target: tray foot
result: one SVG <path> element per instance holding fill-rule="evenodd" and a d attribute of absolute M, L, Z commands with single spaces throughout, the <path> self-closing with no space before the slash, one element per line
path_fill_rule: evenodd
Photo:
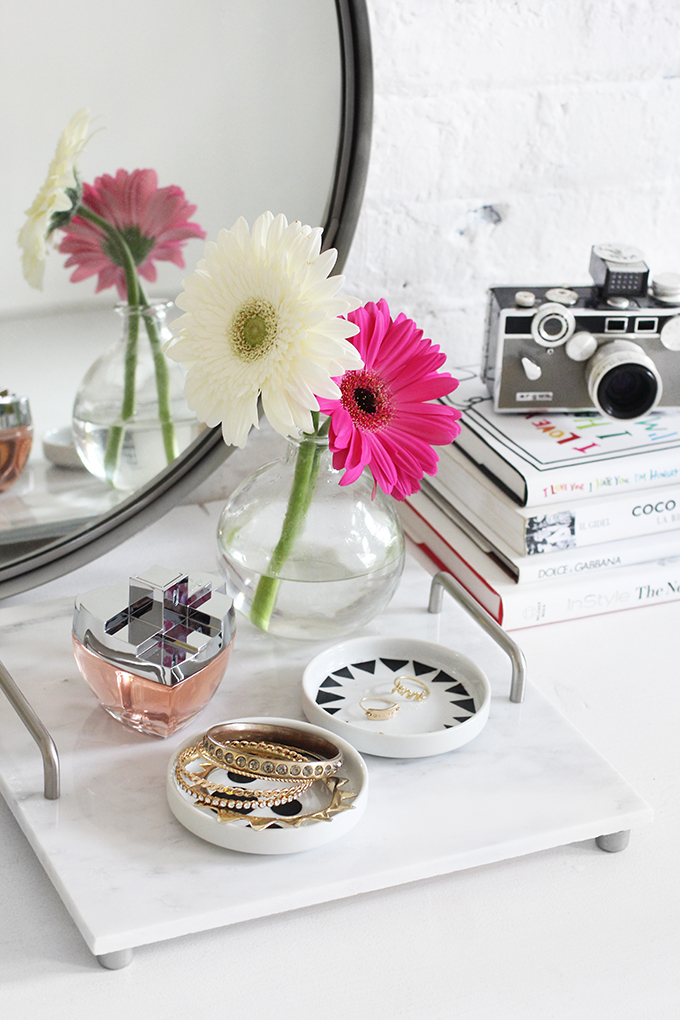
<path fill-rule="evenodd" d="M 95 956 L 97 961 L 103 968 L 113 970 L 121 969 L 127 966 L 131 963 L 133 956 L 133 949 L 129 948 Z"/>
<path fill-rule="evenodd" d="M 602 835 L 596 838 L 596 844 L 601 850 L 612 853 L 619 852 L 625 849 L 628 845 L 630 837 L 630 830 L 622 830 L 618 832 L 604 835 Z"/>

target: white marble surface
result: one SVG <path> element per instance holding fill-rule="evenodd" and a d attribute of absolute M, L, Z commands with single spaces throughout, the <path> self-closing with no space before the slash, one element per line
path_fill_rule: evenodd
<path fill-rule="evenodd" d="M 522 706 L 508 701 L 510 662 L 452 601 L 439 618 L 426 613 L 429 574 L 411 559 L 398 592 L 388 610 L 364 629 L 364 634 L 416 634 L 425 639 L 460 646 L 486 670 L 493 692 L 490 719 L 483 733 L 467 746 L 446 755 L 414 760 L 369 758 L 370 791 L 368 808 L 359 825 L 339 842 L 302 854 L 270 859 L 221 850 L 196 839 L 176 822 L 165 800 L 165 772 L 170 757 L 185 735 L 161 741 L 127 730 L 105 714 L 75 669 L 70 642 L 71 613 L 64 600 L 23 609 L 0 610 L 3 660 L 54 736 L 62 759 L 62 797 L 55 803 L 42 798 L 41 762 L 33 744 L 4 699 L 0 703 L 0 787 L 93 953 L 101 954 L 492 862 L 643 824 L 651 819 L 651 809 L 531 684 Z M 322 645 L 269 638 L 241 618 L 228 674 L 214 699 L 190 726 L 195 729 L 229 718 L 266 715 L 301 718 L 300 682 L 304 666 Z M 219 506 L 210 504 L 204 530 L 213 530 Z M 181 508 L 168 516 L 166 528 L 193 508 Z"/>

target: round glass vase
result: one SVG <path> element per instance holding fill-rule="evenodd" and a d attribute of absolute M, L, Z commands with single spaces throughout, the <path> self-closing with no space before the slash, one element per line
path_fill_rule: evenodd
<path fill-rule="evenodd" d="M 327 437 L 291 440 L 285 458 L 262 467 L 236 489 L 223 510 L 218 527 L 219 562 L 236 608 L 262 629 L 278 636 L 303 639 L 329 639 L 347 634 L 371 620 L 386 607 L 395 591 L 404 567 L 405 548 L 403 532 L 394 501 L 378 490 L 372 499 L 373 480 L 367 471 L 352 485 L 340 486 L 341 473 L 333 468 Z"/>
<path fill-rule="evenodd" d="M 164 301 L 137 308 L 120 303 L 115 309 L 123 321 L 122 334 L 116 342 L 94 362 L 83 378 L 75 397 L 72 422 L 75 444 L 81 459 L 88 471 L 118 490 L 131 491 L 143 486 L 170 463 L 198 437 L 202 427 L 184 398 L 184 377 L 179 364 L 166 358 L 162 348 L 172 335 L 166 323 L 167 312 L 173 303 Z"/>

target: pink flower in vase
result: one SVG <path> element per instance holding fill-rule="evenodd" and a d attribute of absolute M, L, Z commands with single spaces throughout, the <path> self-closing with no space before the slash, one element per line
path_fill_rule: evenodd
<path fill-rule="evenodd" d="M 347 319 L 359 326 L 359 333 L 350 339 L 364 361 L 364 369 L 349 371 L 336 380 L 342 393 L 339 399 L 318 399 L 321 411 L 331 416 L 329 439 L 335 469 L 346 469 L 339 483 L 345 486 L 355 481 L 367 465 L 380 489 L 400 500 L 417 491 L 425 473 L 436 474 L 438 456 L 431 446 L 448 444 L 460 433 L 460 411 L 433 401 L 453 391 L 459 383 L 450 373 L 437 371 L 447 359 L 438 346 L 426 339 L 413 321 L 401 314 L 393 321 L 386 301 L 382 299 L 348 314 Z"/>
<path fill-rule="evenodd" d="M 197 208 L 186 200 L 183 190 L 175 185 L 159 188 L 157 174 L 153 169 L 126 171 L 120 168 L 114 177 L 107 174 L 95 179 L 94 185 L 83 184 L 82 204 L 119 230 L 128 245 L 140 275 L 152 283 L 157 279 L 156 261 L 170 261 L 182 269 L 185 265 L 181 247 L 191 238 L 205 238 L 206 234 L 198 224 L 188 221 Z M 69 222 L 58 250 L 69 255 L 65 267 L 77 266 L 70 278 L 73 283 L 98 274 L 96 292 L 115 285 L 121 298 L 126 299 L 125 274 L 121 258 L 105 231 L 95 224 L 76 216 Z"/>

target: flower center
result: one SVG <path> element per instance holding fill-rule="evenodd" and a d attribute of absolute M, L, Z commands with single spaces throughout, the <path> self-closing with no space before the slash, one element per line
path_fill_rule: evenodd
<path fill-rule="evenodd" d="M 393 418 L 393 403 L 391 391 L 376 371 L 371 370 L 347 371 L 340 381 L 342 406 L 347 410 L 354 425 L 363 431 L 376 432 L 388 425 Z"/>
<path fill-rule="evenodd" d="M 244 304 L 235 315 L 229 327 L 227 335 L 236 354 L 247 360 L 259 359 L 267 353 L 276 340 L 278 320 L 274 306 L 269 302 L 260 298 L 256 298 Z"/>
<path fill-rule="evenodd" d="M 144 235 L 137 225 L 129 225 L 119 230 L 129 249 L 135 265 L 139 266 L 145 261 L 155 246 L 155 238 Z M 107 236 L 102 241 L 102 249 L 107 258 L 117 266 L 124 267 L 124 260 L 119 248 L 112 239 Z"/>

